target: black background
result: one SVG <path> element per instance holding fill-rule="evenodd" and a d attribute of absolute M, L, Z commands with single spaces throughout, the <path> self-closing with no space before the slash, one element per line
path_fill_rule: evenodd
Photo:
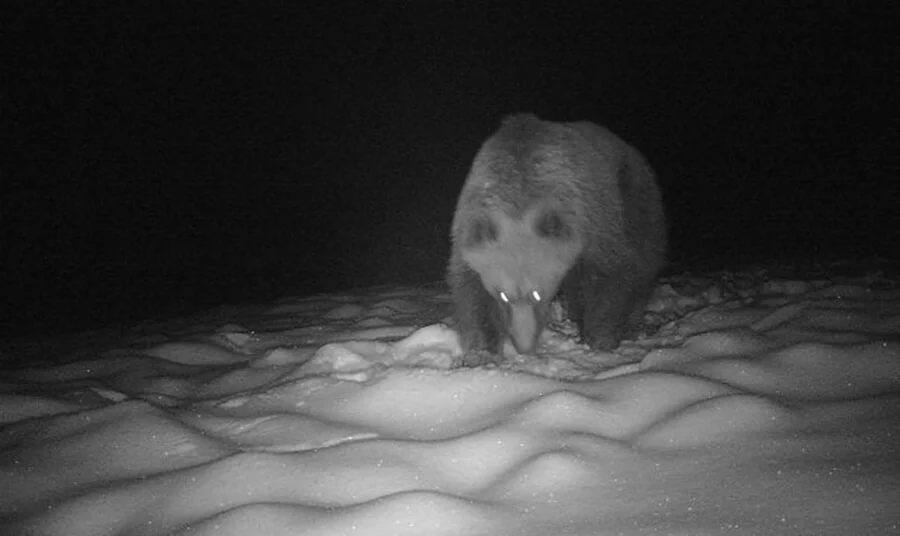
<path fill-rule="evenodd" d="M 787 2 L 600 2 L 529 8 L 526 2 L 433 2 L 322 2 L 316 7 L 260 2 L 7 2 L 2 11 L 2 191 L 0 195 L 2 286 L 0 329 L 4 335 L 88 328 L 186 312 L 224 303 L 249 302 L 391 282 L 416 283 L 441 279 L 449 250 L 448 229 L 457 195 L 479 144 L 509 112 L 532 111 L 549 120 L 590 120 L 605 124 L 644 152 L 658 170 L 671 220 L 672 259 L 747 263 L 786 258 L 824 259 L 898 255 L 898 88 L 900 84 L 900 9 L 891 3 Z"/>

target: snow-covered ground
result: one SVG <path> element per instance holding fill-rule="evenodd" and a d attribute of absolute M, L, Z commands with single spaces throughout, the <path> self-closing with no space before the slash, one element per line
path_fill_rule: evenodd
<path fill-rule="evenodd" d="M 266 306 L 225 307 L 188 320 L 145 324 L 123 333 L 100 332 L 84 337 L 5 344 L 0 409 L 0 533 L 12 535 L 425 535 L 766 534 L 855 535 L 900 534 L 900 285 L 885 275 L 783 278 L 768 270 L 669 277 L 661 281 L 646 320 L 654 330 L 608 354 L 589 353 L 568 338 L 574 331 L 564 321 L 546 333 L 540 357 L 513 357 L 501 368 L 453 369 L 460 358 L 456 334 L 443 324 L 449 313 L 449 298 L 443 287 L 391 288 L 280 301 Z"/>

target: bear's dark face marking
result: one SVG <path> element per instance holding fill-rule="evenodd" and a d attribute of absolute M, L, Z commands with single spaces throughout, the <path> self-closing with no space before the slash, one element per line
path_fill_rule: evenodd
<path fill-rule="evenodd" d="M 495 242 L 498 237 L 498 230 L 495 222 L 489 217 L 480 217 L 471 224 L 466 243 L 467 247 L 477 247 L 486 243 Z"/>
<path fill-rule="evenodd" d="M 555 240 L 565 240 L 571 237 L 573 231 L 557 210 L 547 210 L 536 219 L 534 231 L 537 236 L 548 239 Z"/>

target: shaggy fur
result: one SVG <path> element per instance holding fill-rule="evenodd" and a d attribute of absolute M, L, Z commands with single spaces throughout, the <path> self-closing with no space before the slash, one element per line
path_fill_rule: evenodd
<path fill-rule="evenodd" d="M 665 258 L 666 238 L 663 207 L 653 171 L 639 152 L 606 129 L 588 122 L 558 123 L 542 121 L 532 114 L 516 114 L 506 118 L 498 131 L 481 146 L 460 195 L 452 225 L 452 251 L 447 275 L 455 304 L 455 322 L 466 354 L 465 365 L 474 366 L 502 359 L 503 345 L 508 338 L 520 353 L 532 353 L 549 318 L 549 304 L 557 293 L 569 317 L 577 324 L 583 342 L 595 349 L 610 350 L 631 333 L 640 320 L 650 291 Z"/>

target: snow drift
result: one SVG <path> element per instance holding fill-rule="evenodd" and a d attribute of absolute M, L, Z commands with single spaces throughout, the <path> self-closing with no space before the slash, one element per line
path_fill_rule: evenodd
<path fill-rule="evenodd" d="M 671 277 L 660 284 L 646 321 L 657 329 L 609 354 L 595 354 L 572 342 L 571 327 L 563 323 L 545 334 L 540 357 L 513 356 L 502 368 L 454 369 L 460 358 L 455 332 L 439 322 L 448 316 L 449 299 L 442 288 L 382 288 L 367 292 L 282 300 L 269 306 L 229 307 L 186 321 L 142 325 L 125 333 L 97 333 L 74 340 L 7 343 L 0 406 L 0 533 L 14 535 L 281 535 L 816 534 L 854 535 L 900 533 L 900 289 L 885 277 L 780 279 L 763 272 Z"/>

